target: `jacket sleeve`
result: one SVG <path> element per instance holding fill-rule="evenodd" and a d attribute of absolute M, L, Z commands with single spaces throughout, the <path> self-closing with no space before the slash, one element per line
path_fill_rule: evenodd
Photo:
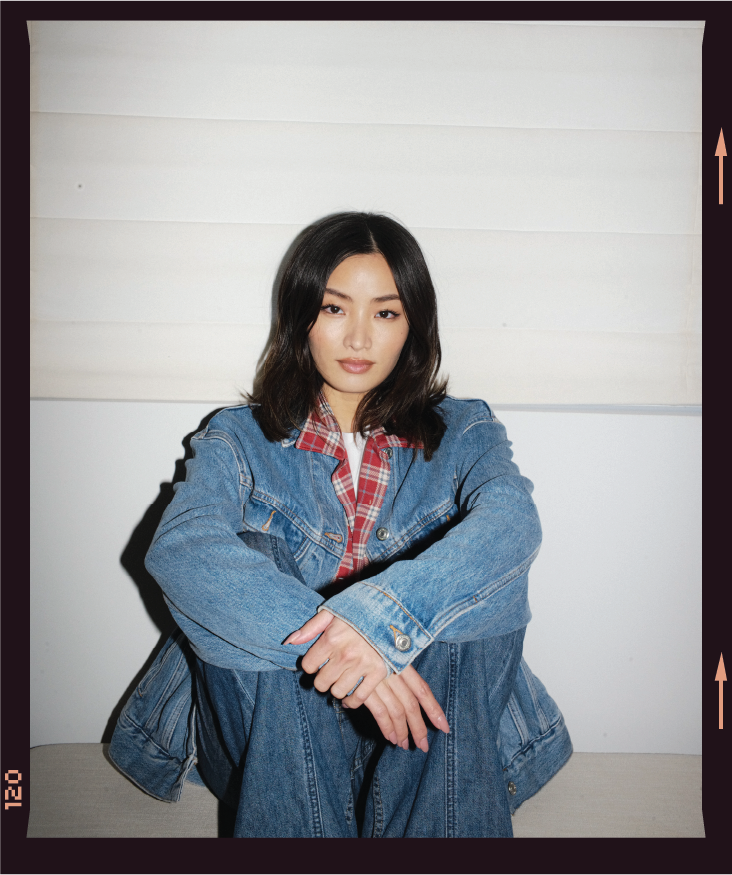
<path fill-rule="evenodd" d="M 193 456 L 187 463 L 186 481 L 176 485 L 174 498 L 164 513 L 145 561 L 146 567 L 161 587 L 173 611 L 193 622 L 180 622 L 198 655 L 217 664 L 224 658 L 237 660 L 242 651 L 295 671 L 297 658 L 305 653 L 312 643 L 282 646 L 281 642 L 314 615 L 324 598 L 294 577 L 280 572 L 274 561 L 244 544 L 236 535 L 242 529 L 243 509 L 252 488 L 251 477 L 241 453 L 236 451 L 228 434 L 223 431 L 206 431 L 191 439 Z"/>
<path fill-rule="evenodd" d="M 482 413 L 475 414 L 462 430 L 455 480 L 460 520 L 446 535 L 414 559 L 395 562 L 380 574 L 351 586 L 324 602 L 317 610 L 327 609 L 357 630 L 376 648 L 395 671 L 403 671 L 431 641 L 462 641 L 504 634 L 526 624 L 530 618 L 527 596 L 527 572 L 541 545 L 541 526 L 531 494 L 534 485 L 522 476 L 513 461 L 504 426 L 493 418 L 486 404 Z"/>

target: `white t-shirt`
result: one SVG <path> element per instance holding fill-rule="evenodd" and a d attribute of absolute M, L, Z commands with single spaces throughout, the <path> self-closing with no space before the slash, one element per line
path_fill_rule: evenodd
<path fill-rule="evenodd" d="M 354 493 L 358 498 L 358 486 L 360 470 L 361 465 L 366 442 L 366 439 L 362 437 L 360 433 L 342 433 L 342 435 L 347 453 L 354 487 Z"/>

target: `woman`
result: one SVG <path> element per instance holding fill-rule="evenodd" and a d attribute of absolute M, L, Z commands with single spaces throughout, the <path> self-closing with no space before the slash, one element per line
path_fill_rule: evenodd
<path fill-rule="evenodd" d="M 528 619 L 527 572 L 540 547 L 541 531 L 529 483 L 513 464 L 504 429 L 484 402 L 451 399 L 437 378 L 440 361 L 435 292 L 420 248 L 408 230 L 384 215 L 342 212 L 306 228 L 286 266 L 279 289 L 276 332 L 251 404 L 222 411 L 192 441 L 186 477 L 164 515 L 146 560 L 195 656 L 194 709 L 189 708 L 186 763 L 194 746 L 199 772 L 216 795 L 236 810 L 235 836 L 416 837 L 511 836 L 511 801 L 519 768 L 526 770 L 522 799 L 536 791 L 566 760 L 572 748 L 559 712 L 520 658 Z M 181 723 L 185 696 L 167 707 Z M 161 684 L 166 657 L 150 670 Z M 152 725 L 151 714 L 128 725 Z"/>

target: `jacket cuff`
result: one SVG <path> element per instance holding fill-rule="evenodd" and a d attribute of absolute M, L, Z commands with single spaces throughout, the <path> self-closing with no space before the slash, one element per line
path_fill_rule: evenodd
<path fill-rule="evenodd" d="M 318 612 L 324 609 L 338 617 L 357 631 L 379 652 L 388 667 L 398 673 L 410 665 L 417 655 L 431 643 L 433 638 L 399 602 L 379 589 L 367 583 L 356 583 L 319 605 Z"/>

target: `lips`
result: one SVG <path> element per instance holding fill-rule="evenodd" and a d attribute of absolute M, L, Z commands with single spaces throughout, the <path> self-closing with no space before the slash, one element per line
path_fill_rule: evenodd
<path fill-rule="evenodd" d="M 369 360 L 351 359 L 346 359 L 342 360 L 338 360 L 342 368 L 349 373 L 359 374 L 365 372 L 375 363 Z"/>

